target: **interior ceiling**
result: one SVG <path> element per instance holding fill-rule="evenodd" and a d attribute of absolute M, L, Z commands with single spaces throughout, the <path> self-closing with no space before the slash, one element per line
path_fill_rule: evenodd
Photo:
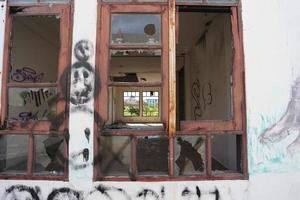
<path fill-rule="evenodd" d="M 34 33 L 38 36 L 57 48 L 59 48 L 60 44 L 59 45 L 60 21 L 56 16 L 17 16 L 16 18 L 15 16 L 13 22 L 17 24 L 21 25 L 26 28 L 30 31 Z"/>
<path fill-rule="evenodd" d="M 179 12 L 179 41 L 176 47 L 176 52 L 178 56 L 183 55 L 189 52 L 190 49 L 195 46 L 197 42 L 205 30 L 207 26 L 208 25 L 212 23 L 214 19 L 218 14 L 219 13 L 187 12 Z"/>

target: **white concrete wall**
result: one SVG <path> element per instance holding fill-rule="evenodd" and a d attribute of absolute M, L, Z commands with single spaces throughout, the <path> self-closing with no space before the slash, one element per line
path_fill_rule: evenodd
<path fill-rule="evenodd" d="M 209 181 L 145 183 L 137 182 L 126 183 L 122 182 L 92 182 L 92 174 L 93 170 L 91 160 L 82 164 L 82 157 L 73 159 L 76 152 L 80 152 L 84 148 L 88 148 L 90 152 L 89 158 L 93 158 L 93 141 L 91 136 L 89 143 L 85 140 L 84 131 L 88 127 L 93 134 L 93 111 L 86 113 L 76 109 L 77 104 L 72 104 L 70 111 L 70 169 L 69 182 L 51 181 L 40 181 L 0 180 L 0 199 L 26 199 L 26 195 L 31 195 L 31 199 L 54 199 L 56 195 L 61 196 L 55 199 L 172 199 L 201 199 L 242 200 L 246 199 L 253 200 L 264 200 L 268 199 L 277 200 L 287 199 L 296 200 L 300 199 L 300 180 L 298 154 L 288 155 L 287 147 L 293 147 L 294 152 L 300 149 L 296 145 L 288 146 L 292 144 L 298 144 L 292 140 L 297 137 L 298 132 L 291 129 L 288 136 L 277 142 L 269 142 L 266 137 L 272 137 L 273 130 L 269 127 L 277 124 L 286 111 L 290 98 L 291 86 L 295 84 L 294 80 L 298 77 L 300 69 L 299 55 L 300 47 L 298 38 L 300 31 L 299 13 L 300 3 L 296 0 L 285 1 L 277 0 L 243 0 L 243 7 L 244 41 L 246 76 L 247 114 L 248 130 L 248 148 L 250 176 L 249 180 L 239 181 Z M 95 62 L 94 52 L 96 35 L 96 0 L 90 0 L 88 4 L 83 0 L 75 0 L 73 40 L 73 50 L 77 42 L 84 39 L 89 41 L 90 56 L 87 62 L 94 66 Z M 88 109 L 93 109 L 93 98 L 84 104 Z M 87 164 L 85 168 L 79 170 L 71 166 L 79 166 L 83 164 Z M 287 128 L 295 127 L 293 123 L 282 125 Z M 259 136 L 263 134 L 266 136 L 260 143 Z M 71 92 L 78 89 L 74 84 L 71 88 Z M 3 24 L 1 19 L 0 32 L 3 32 Z M 72 63 L 78 62 L 73 55 Z M 276 131 L 280 134 L 285 135 L 280 131 Z"/>

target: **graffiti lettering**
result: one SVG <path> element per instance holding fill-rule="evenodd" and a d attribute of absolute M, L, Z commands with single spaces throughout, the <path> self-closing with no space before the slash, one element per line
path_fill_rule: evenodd
<path fill-rule="evenodd" d="M 29 67 L 24 67 L 20 69 L 16 69 L 14 73 L 13 71 L 11 74 L 11 80 L 15 81 L 16 82 L 31 82 L 35 83 L 38 82 L 42 82 L 43 76 L 44 78 L 44 73 L 42 73 L 38 74 L 35 70 Z"/>
<path fill-rule="evenodd" d="M 158 193 L 151 189 L 143 189 L 142 191 L 138 192 L 137 197 L 138 199 L 142 199 L 141 198 L 145 200 L 149 199 L 153 199 L 157 200 L 164 199 L 165 191 L 163 185 L 160 192 L 160 196 Z"/>
<path fill-rule="evenodd" d="M 194 111 L 194 118 L 195 120 L 199 119 L 203 116 L 203 112 L 206 110 L 206 106 L 209 105 L 211 105 L 213 102 L 212 87 L 211 83 L 206 83 L 202 85 L 201 85 L 199 80 L 197 78 L 196 81 L 193 82 L 192 87 L 192 96 L 195 102 Z"/>
<path fill-rule="evenodd" d="M 212 191 L 201 191 L 199 187 L 197 185 L 195 188 L 195 191 L 191 191 L 188 187 L 185 187 L 181 194 L 181 196 L 185 199 L 195 199 L 199 200 L 203 199 L 200 197 L 207 197 L 213 195 L 215 198 L 215 200 L 219 200 L 220 198 L 220 194 L 218 189 L 216 188 Z M 194 198 L 195 197 L 197 198 Z M 211 197 L 210 198 L 211 200 Z"/>
<path fill-rule="evenodd" d="M 39 107 L 49 100 L 50 98 L 55 96 L 55 92 L 52 90 L 44 89 L 43 89 L 36 90 L 27 90 L 22 92 L 21 95 L 23 99 L 24 105 L 30 104 L 34 104 L 34 106 Z"/>

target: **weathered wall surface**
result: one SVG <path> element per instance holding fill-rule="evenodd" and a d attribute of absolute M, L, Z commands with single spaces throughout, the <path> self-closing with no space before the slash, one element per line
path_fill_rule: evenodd
<path fill-rule="evenodd" d="M 70 111 L 70 142 L 69 159 L 70 167 L 69 182 L 53 181 L 36 181 L 0 180 L 0 199 L 19 199 L 46 199 L 50 200 L 59 199 L 128 199 L 184 199 L 245 200 L 263 200 L 267 199 L 278 200 L 284 199 L 295 200 L 300 199 L 300 178 L 299 168 L 300 164 L 299 155 L 300 146 L 297 139 L 299 134 L 298 101 L 300 96 L 297 79 L 300 74 L 300 57 L 296 54 L 300 53 L 300 44 L 297 38 L 300 34 L 299 13 L 300 3 L 296 0 L 285 2 L 277 0 L 242 0 L 243 6 L 244 40 L 246 75 L 247 114 L 248 134 L 249 180 L 241 181 L 209 181 L 144 183 L 136 182 L 125 183 L 121 182 L 92 182 L 93 137 L 87 138 L 88 132 L 93 133 L 93 123 L 94 117 L 93 104 L 94 82 L 96 26 L 96 0 L 92 0 L 87 3 L 83 0 L 75 0 L 73 43 L 72 74 L 76 70 L 82 71 L 87 70 L 92 88 L 91 94 L 81 99 L 76 98 L 72 99 Z M 0 53 L 2 53 L 5 9 L 1 8 L 4 1 L 0 1 Z M 76 84 L 76 80 L 72 76 L 71 95 L 80 88 Z M 75 53 L 78 47 L 86 49 L 85 54 Z M 82 153 L 89 151 L 89 159 L 82 159 Z M 83 66 L 78 66 L 76 62 L 86 62 Z"/>
<path fill-rule="evenodd" d="M 246 73 L 247 120 L 248 130 L 248 147 L 249 167 L 250 173 L 277 172 L 286 172 L 299 171 L 300 167 L 300 163 L 299 154 L 300 150 L 299 135 L 299 127 L 300 123 L 299 119 L 299 95 L 300 89 L 299 80 L 300 70 L 299 57 L 297 53 L 300 49 L 299 41 L 296 39 L 300 32 L 299 23 L 299 18 L 300 14 L 295 10 L 300 7 L 299 2 L 295 1 L 283 2 L 275 0 L 268 0 L 263 2 L 253 1 L 244 1 L 244 10 L 243 14 L 244 28 L 244 41 Z"/>

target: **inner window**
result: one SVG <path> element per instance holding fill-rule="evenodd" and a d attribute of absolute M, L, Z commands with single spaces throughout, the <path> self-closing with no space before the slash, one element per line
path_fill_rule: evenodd
<path fill-rule="evenodd" d="M 158 117 L 159 115 L 159 92 L 153 91 L 145 91 L 147 92 L 143 92 L 143 115 L 141 116 L 146 117 Z"/>
<path fill-rule="evenodd" d="M 140 103 L 139 92 L 123 92 L 123 103 L 124 101 L 123 108 L 123 116 L 126 117 L 135 117 L 140 116 Z"/>

